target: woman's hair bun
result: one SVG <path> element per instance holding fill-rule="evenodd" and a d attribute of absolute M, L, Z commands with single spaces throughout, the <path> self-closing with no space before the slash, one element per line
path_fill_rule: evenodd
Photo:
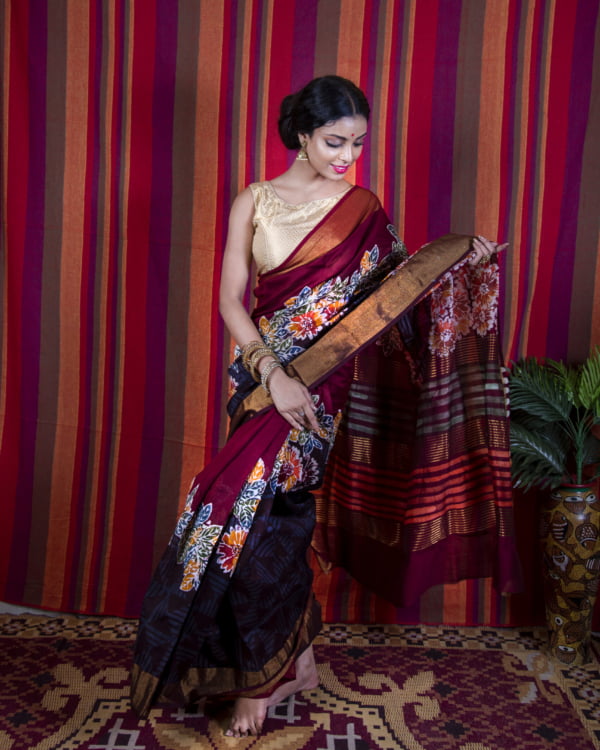
<path fill-rule="evenodd" d="M 280 114 L 278 124 L 279 134 L 286 148 L 291 149 L 295 149 L 300 148 L 300 143 L 298 137 L 298 131 L 294 126 L 294 110 L 297 104 L 298 97 L 298 93 L 287 95 L 283 100 L 280 107 Z"/>

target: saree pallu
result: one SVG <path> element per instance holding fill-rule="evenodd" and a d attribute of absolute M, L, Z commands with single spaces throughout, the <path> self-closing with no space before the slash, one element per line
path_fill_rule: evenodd
<path fill-rule="evenodd" d="M 295 658 L 310 644 L 320 628 L 320 612 L 312 593 L 312 575 L 307 559 L 316 520 L 314 491 L 320 486 L 339 424 L 352 412 L 343 413 L 346 402 L 356 400 L 356 364 L 382 334 L 394 338 L 395 322 L 439 286 L 439 278 L 467 254 L 469 241 L 463 238 L 408 261 L 377 199 L 369 191 L 353 187 L 280 266 L 261 276 L 255 293 L 257 304 L 253 317 L 265 342 L 276 352 L 290 375 L 301 378 L 311 390 L 320 431 L 292 430 L 242 366 L 239 355 L 229 370 L 234 391 L 229 407 L 233 431 L 223 450 L 192 482 L 186 506 L 144 599 L 132 674 L 132 706 L 143 717 L 159 696 L 187 705 L 205 696 L 268 695 L 280 680 L 292 678 Z M 326 530 L 329 519 L 320 500 L 320 533 L 315 539 L 322 555 L 332 560 L 345 556 Z M 417 351 L 410 353 L 403 345 L 402 357 L 414 367 L 409 379 L 421 388 Z M 351 544 L 357 529 L 335 510 L 331 528 L 346 531 Z M 367 507 L 369 521 L 359 529 L 361 538 L 370 539 L 372 509 Z M 356 440 L 353 434 L 352 461 L 356 469 Z M 385 501 L 376 516 L 386 518 Z M 327 482 L 330 488 L 338 483 L 335 475 Z M 486 515 L 484 524 L 496 523 Z"/>
<path fill-rule="evenodd" d="M 464 262 L 443 277 L 430 295 L 377 341 L 377 345 L 362 350 L 354 361 L 353 378 L 336 442 L 330 457 L 322 488 L 317 494 L 317 522 L 312 544 L 324 568 L 340 565 L 365 587 L 398 606 L 411 606 L 430 586 L 478 578 L 492 578 L 496 591 L 506 594 L 522 591 L 522 577 L 514 537 L 506 381 L 499 348 L 497 325 L 498 267 L 494 262 L 472 267 Z"/>

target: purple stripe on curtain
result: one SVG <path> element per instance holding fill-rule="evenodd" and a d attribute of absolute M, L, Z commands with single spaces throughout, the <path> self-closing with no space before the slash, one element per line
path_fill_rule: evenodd
<path fill-rule="evenodd" d="M 363 89 L 373 111 L 375 109 L 374 105 L 377 100 L 377 86 L 376 75 L 378 71 L 378 43 L 377 24 L 380 23 L 379 17 L 380 11 L 378 2 L 377 7 L 372 12 L 370 18 L 370 23 L 366 24 L 364 33 L 363 44 L 368 45 L 366 73 L 366 83 L 363 82 Z M 378 151 L 372 148 L 365 148 L 361 155 L 360 162 L 356 168 L 360 168 L 365 176 L 369 175 L 373 176 L 372 166 L 372 158 Z M 371 129 L 375 130 L 375 122 L 371 121 Z M 365 8 L 365 15 L 368 19 L 368 8 Z M 362 81 L 355 81 L 356 85 L 360 85 Z M 373 26 L 375 26 L 375 33 L 373 33 Z M 382 92 L 378 92 L 380 97 Z M 371 144 L 373 141 L 371 134 Z"/>
<path fill-rule="evenodd" d="M 598 15 L 598 4 L 590 2 L 580 2 L 577 6 L 571 72 L 566 159 L 558 235 L 558 244 L 553 273 L 551 299 L 566 300 L 571 299 L 577 234 L 578 211 L 583 165 L 582 158 L 590 106 L 595 29 Z M 553 304 L 549 306 L 546 345 L 549 355 L 561 357 L 567 355 L 570 317 L 566 312 L 562 304 Z"/>
<path fill-rule="evenodd" d="M 396 3 L 394 7 L 392 46 L 392 59 L 390 63 L 390 86 L 386 94 L 388 98 L 388 118 L 389 126 L 387 134 L 386 153 L 395 154 L 401 150 L 399 140 L 403 124 L 400 119 L 402 88 L 402 64 L 403 40 L 405 33 L 406 15 L 403 3 Z M 398 224 L 399 218 L 396 214 L 396 202 L 402 190 L 399 173 L 396 168 L 397 156 L 385 169 L 385 192 L 384 207 L 387 213 Z"/>
<path fill-rule="evenodd" d="M 237 21 L 239 0 L 233 0 L 226 6 L 224 22 L 224 36 L 228 46 L 223 49 L 223 85 L 225 89 L 225 115 L 223 119 L 224 131 L 224 141 L 221 145 L 220 157 L 223 168 L 220 172 L 220 183 L 219 187 L 223 193 L 223 206 L 230 206 L 233 199 L 232 183 L 235 178 L 233 163 L 233 158 L 236 153 L 236 148 L 226 148 L 225 144 L 235 143 L 234 138 L 234 126 L 238 124 L 238 116 L 234 107 L 236 92 L 236 72 L 237 36 L 236 30 L 241 27 L 236 26 Z M 222 217 L 223 225 L 226 225 L 226 218 Z M 200 55 L 204 52 L 201 48 Z M 241 144 L 237 143 L 240 149 Z"/>
<path fill-rule="evenodd" d="M 387 97 L 388 103 L 387 115 L 388 125 L 386 133 L 385 151 L 390 154 L 394 153 L 399 131 L 397 99 L 400 91 L 401 53 L 401 43 L 403 32 L 404 16 L 401 3 L 395 3 L 392 23 L 391 36 L 390 78 L 387 90 L 383 91 L 382 95 Z M 394 202 L 396 174 L 393 165 L 386 165 L 384 172 L 384 191 L 383 206 L 390 217 L 394 215 L 393 200 Z"/>
<path fill-rule="evenodd" d="M 428 200 L 428 237 L 432 238 L 440 236 L 448 232 L 451 225 L 454 127 L 454 118 L 450 115 L 455 109 L 457 70 L 457 60 L 461 15 L 461 0 L 446 0 L 438 6 L 437 32 L 432 99 L 430 151 L 430 169 L 429 173 L 430 185 Z"/>
<path fill-rule="evenodd" d="M 32 495 L 33 491 L 38 409 L 40 362 L 41 304 L 45 206 L 46 119 L 47 29 L 47 7 L 45 2 L 40 2 L 29 8 L 27 50 L 20 50 L 27 58 L 29 123 L 28 144 L 29 153 L 25 243 L 23 250 L 23 264 L 26 274 L 21 292 L 21 310 L 22 322 L 20 356 L 21 360 L 20 423 L 19 452 L 20 456 L 17 478 L 16 499 L 9 574 L 12 590 L 20 595 L 26 580 L 28 547 L 22 542 L 30 538 L 32 519 Z M 30 55 L 28 49 L 35 49 L 36 55 Z"/>
<path fill-rule="evenodd" d="M 262 52 L 264 48 L 261 42 L 261 36 L 266 31 L 263 26 L 263 0 L 256 0 L 252 14 L 250 40 L 251 47 L 248 61 L 245 62 L 248 67 L 248 87 L 247 94 L 250 111 L 257 113 L 253 121 L 249 122 L 244 142 L 240 142 L 241 151 L 246 154 L 246 169 L 243 179 L 244 186 L 254 179 L 254 167 L 256 156 L 254 134 L 257 130 L 260 119 L 259 110 L 261 102 L 259 98 L 260 84 L 260 77 L 263 70 Z M 218 438 L 218 429 L 217 434 L 212 436 Z"/>
<path fill-rule="evenodd" d="M 292 58 L 293 62 L 290 88 L 289 93 L 294 92 L 309 82 L 313 76 L 315 60 L 316 33 L 318 4 L 318 0 L 303 0 L 303 2 L 295 4 L 294 30 Z M 332 74 L 336 71 L 328 71 Z"/>

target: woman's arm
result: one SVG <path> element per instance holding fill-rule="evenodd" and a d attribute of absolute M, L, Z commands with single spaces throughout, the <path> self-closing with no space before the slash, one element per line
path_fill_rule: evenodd
<path fill-rule="evenodd" d="M 254 202 L 250 189 L 246 188 L 233 202 L 230 214 L 227 240 L 224 255 L 220 288 L 219 309 L 229 332 L 239 346 L 243 347 L 251 341 L 262 339 L 243 302 L 250 272 L 253 229 Z M 269 377 L 269 387 L 275 407 L 291 426 L 296 428 L 309 427 L 315 430 L 319 428 L 314 412 L 315 408 L 308 390 L 302 383 L 287 376 L 281 368 L 276 368 Z M 261 374 L 272 358 L 266 355 L 258 363 L 258 369 Z"/>
<path fill-rule="evenodd" d="M 230 213 L 227 240 L 223 260 L 219 302 L 219 310 L 229 332 L 236 342 L 241 347 L 253 340 L 261 338 L 243 303 L 243 299 L 248 282 L 251 259 L 253 228 L 252 223 L 254 207 L 251 191 L 247 188 L 235 198 Z"/>

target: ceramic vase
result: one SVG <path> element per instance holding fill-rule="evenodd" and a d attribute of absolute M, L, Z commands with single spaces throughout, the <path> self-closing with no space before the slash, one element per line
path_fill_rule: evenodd
<path fill-rule="evenodd" d="M 589 660 L 592 618 L 600 576 L 600 503 L 595 486 L 565 485 L 552 491 L 542 511 L 541 522 L 541 543 L 543 554 L 543 570 L 546 616 L 549 632 L 549 643 L 551 652 L 558 661 L 568 665 L 583 664 Z"/>

